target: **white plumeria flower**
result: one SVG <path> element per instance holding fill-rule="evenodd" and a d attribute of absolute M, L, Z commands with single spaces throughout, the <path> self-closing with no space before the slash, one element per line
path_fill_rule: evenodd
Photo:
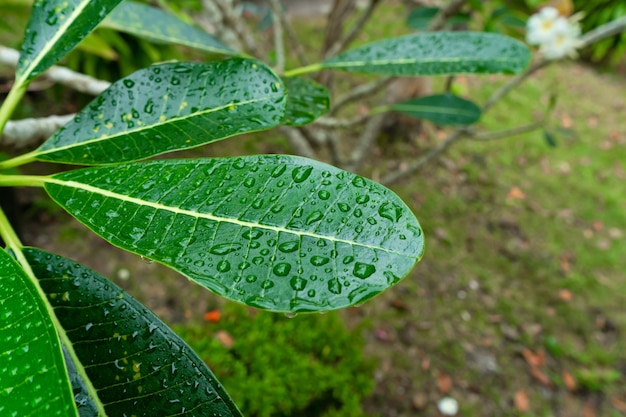
<path fill-rule="evenodd" d="M 546 7 L 530 17 L 527 23 L 527 32 L 526 39 L 529 44 L 534 45 L 539 45 L 551 40 L 554 34 L 555 30 L 561 30 L 569 24 L 564 17 L 560 16 L 558 10 L 552 7 Z"/>
<path fill-rule="evenodd" d="M 437 406 L 439 410 L 443 415 L 448 416 L 455 416 L 458 412 L 459 407 L 458 402 L 454 399 L 450 397 L 445 397 L 439 401 Z"/>
<path fill-rule="evenodd" d="M 581 45 L 579 38 L 581 32 L 579 22 L 580 16 L 575 15 L 568 19 L 559 15 L 558 10 L 552 7 L 546 7 L 530 17 L 527 24 L 527 30 L 526 39 L 529 44 L 535 45 L 539 45 L 541 54 L 547 59 L 560 59 L 566 57 L 576 58 L 576 51 Z"/>

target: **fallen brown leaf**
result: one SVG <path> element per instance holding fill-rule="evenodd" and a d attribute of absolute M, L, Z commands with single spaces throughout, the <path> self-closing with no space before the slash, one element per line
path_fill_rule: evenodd
<path fill-rule="evenodd" d="M 573 297 L 572 292 L 566 289 L 561 289 L 560 291 L 559 289 L 558 295 L 559 299 L 565 302 L 570 302 L 572 299 Z"/>
<path fill-rule="evenodd" d="M 562 374 L 562 378 L 565 386 L 568 390 L 572 392 L 576 390 L 577 386 L 577 382 L 575 378 L 567 371 L 563 371 Z"/>
<path fill-rule="evenodd" d="M 526 198 L 526 194 L 518 187 L 517 188 L 516 186 L 511 188 L 507 194 L 507 199 L 510 200 L 522 200 Z"/>
<path fill-rule="evenodd" d="M 424 357 L 421 362 L 421 369 L 424 371 L 428 371 L 430 367 L 430 362 L 429 358 L 425 357 Z"/>
<path fill-rule="evenodd" d="M 583 416 L 584 417 L 596 417 L 596 413 L 591 404 L 589 403 L 591 402 L 586 402 L 583 406 L 582 412 Z"/>
<path fill-rule="evenodd" d="M 228 332 L 221 330 L 217 332 L 216 331 L 215 337 L 226 349 L 231 348 L 234 344 L 234 339 Z"/>
<path fill-rule="evenodd" d="M 529 349 L 525 347 L 522 353 L 523 357 L 530 367 L 537 368 L 543 366 L 545 363 L 545 354 L 543 350 L 538 350 L 536 354 Z"/>
<path fill-rule="evenodd" d="M 440 392 L 445 395 L 445 394 L 449 393 L 452 388 L 452 380 L 450 376 L 443 372 L 439 372 L 437 378 L 437 385 Z"/>
<path fill-rule="evenodd" d="M 528 412 L 529 408 L 529 400 L 528 396 L 524 390 L 520 390 L 515 393 L 514 397 L 514 401 L 515 407 L 519 412 L 524 413 Z"/>
<path fill-rule="evenodd" d="M 610 401 L 614 408 L 623 413 L 626 413 L 626 400 L 623 400 L 617 397 L 611 397 Z"/>
<path fill-rule="evenodd" d="M 547 387 L 552 387 L 552 382 L 547 375 L 537 368 L 535 367 L 531 367 L 530 372 L 533 377 L 534 378 L 543 385 Z"/>
<path fill-rule="evenodd" d="M 204 320 L 208 322 L 216 323 L 220 321 L 221 315 L 220 311 L 218 310 L 211 310 L 213 311 L 206 312 L 204 315 Z"/>

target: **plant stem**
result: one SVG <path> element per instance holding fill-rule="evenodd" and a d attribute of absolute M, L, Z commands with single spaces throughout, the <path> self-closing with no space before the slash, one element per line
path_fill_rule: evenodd
<path fill-rule="evenodd" d="M 28 83 L 21 82 L 16 80 L 5 100 L 0 108 L 0 136 L 4 128 L 4 127 L 26 91 L 28 86 Z"/>
<path fill-rule="evenodd" d="M 37 154 L 39 153 L 35 150 L 5 161 L 0 162 L 0 171 L 11 168 L 17 167 L 34 161 Z"/>
<path fill-rule="evenodd" d="M 0 174 L 0 186 L 16 186 L 25 187 L 23 186 L 32 187 L 43 187 L 45 183 L 49 181 L 49 177 L 43 176 L 12 175 L 4 175 Z"/>
<path fill-rule="evenodd" d="M 287 77 L 291 77 L 304 74 L 315 72 L 319 71 L 323 69 L 323 67 L 322 63 L 316 63 L 306 66 L 297 68 L 290 70 L 285 71 L 284 76 Z"/>

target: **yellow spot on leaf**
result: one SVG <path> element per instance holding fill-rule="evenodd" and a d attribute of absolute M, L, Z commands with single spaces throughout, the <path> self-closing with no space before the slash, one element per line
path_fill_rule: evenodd
<path fill-rule="evenodd" d="M 138 393 L 142 393 L 143 389 L 143 388 L 140 384 L 137 389 L 138 389 Z"/>
<path fill-rule="evenodd" d="M 232 104 L 228 107 L 230 111 L 234 111 L 236 108 L 237 107 L 233 104 Z"/>
<path fill-rule="evenodd" d="M 49 294 L 49 296 L 51 299 L 55 299 L 57 296 L 57 294 L 56 293 L 53 293 Z"/>
<path fill-rule="evenodd" d="M 63 293 L 62 297 L 62 301 L 68 301 L 69 299 L 69 294 L 70 293 L 67 292 Z"/>
<path fill-rule="evenodd" d="M 83 154 L 83 158 L 87 158 L 88 156 L 88 154 Z"/>
<path fill-rule="evenodd" d="M 186 101 L 184 101 L 180 104 L 179 109 L 181 110 L 188 106 L 188 102 Z"/>
<path fill-rule="evenodd" d="M 93 132 L 96 133 L 99 131 L 99 127 L 95 127 L 94 129 L 93 127 Z"/>
<path fill-rule="evenodd" d="M 160 121 L 163 122 L 166 120 L 166 116 L 165 115 L 161 115 L 159 118 Z"/>
<path fill-rule="evenodd" d="M 105 124 L 105 127 L 109 129 L 111 129 L 113 126 L 114 125 L 110 122 L 109 122 Z"/>

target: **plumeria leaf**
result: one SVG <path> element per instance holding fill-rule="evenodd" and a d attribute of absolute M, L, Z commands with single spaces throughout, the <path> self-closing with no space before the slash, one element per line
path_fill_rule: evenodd
<path fill-rule="evenodd" d="M 281 80 L 266 66 L 256 61 L 240 58 L 233 58 L 225 61 L 206 63 L 171 63 L 156 65 L 140 70 L 116 82 L 36 150 L 32 154 L 39 160 L 88 165 L 108 164 L 142 159 L 166 152 L 194 147 L 226 138 L 234 135 L 268 129 L 279 124 L 283 118 L 286 99 Z"/>
<path fill-rule="evenodd" d="M 34 284 L 23 269 L 19 265 L 5 250 L 0 249 L 0 304 L 2 308 L 0 316 L 0 416 L 29 416 L 33 415 L 60 416 L 77 415 L 72 393 L 56 331 L 44 301 L 40 297 Z"/>
<path fill-rule="evenodd" d="M 415 118 L 428 120 L 439 125 L 468 125 L 476 122 L 480 119 L 481 113 L 481 109 L 476 104 L 472 102 L 451 94 L 434 95 L 422 97 L 391 105 L 390 108 Z"/>
<path fill-rule="evenodd" d="M 240 412 L 208 368 L 179 337 L 143 305 L 110 281 L 76 262 L 35 248 L 26 248 L 24 252 L 68 337 L 73 344 L 73 348 L 108 415 L 113 416 L 134 415 L 139 411 L 141 415 L 152 416 L 241 416 Z"/>
<path fill-rule="evenodd" d="M 464 73 L 501 73 L 510 74 L 522 72 L 530 61 L 530 52 L 524 44 L 512 38 L 492 33 L 470 32 L 434 32 L 416 34 L 374 42 L 346 52 L 321 63 L 322 68 L 332 68 L 355 72 L 403 76 L 426 75 L 440 75 Z"/>
<path fill-rule="evenodd" d="M 122 0 L 36 0 L 27 26 L 16 72 L 17 79 L 26 82 L 40 74 L 57 62 L 70 51 L 88 34 L 119 4 Z"/>
<path fill-rule="evenodd" d="M 204 31 L 181 20 L 172 14 L 150 6 L 136 2 L 127 0 L 114 10 L 103 23 L 103 26 L 127 33 L 149 40 L 163 43 L 183 45 L 211 53 L 231 55 L 237 55 L 238 52 L 225 45 L 214 37 Z"/>
<path fill-rule="evenodd" d="M 169 266 L 220 295 L 255 307 L 284 312 L 332 310 L 360 303 L 398 282 L 423 255 L 423 238 L 421 229 L 413 214 L 397 196 L 381 185 L 323 163 L 292 156 L 265 155 L 244 157 L 189 160 L 163 160 L 75 170 L 44 178 L 45 188 L 51 197 L 86 226 L 116 246 Z"/>
<path fill-rule="evenodd" d="M 327 88 L 305 77 L 287 77 L 283 79 L 288 96 L 287 101 L 286 111 L 283 122 L 285 125 L 296 126 L 301 126 L 310 123 L 320 116 L 328 112 L 330 104 L 330 94 Z"/>

